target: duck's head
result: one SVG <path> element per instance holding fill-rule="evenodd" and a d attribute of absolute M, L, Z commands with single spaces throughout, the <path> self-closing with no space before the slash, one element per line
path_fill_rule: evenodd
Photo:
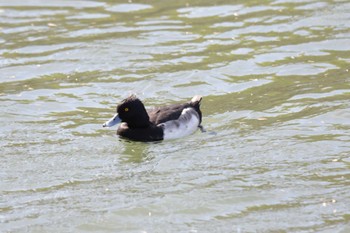
<path fill-rule="evenodd" d="M 129 128 L 139 128 L 148 127 L 150 122 L 149 121 L 149 117 L 145 108 L 143 104 L 140 99 L 139 99 L 134 95 L 132 95 L 127 98 L 123 100 L 120 104 L 118 104 L 116 111 L 117 113 L 109 120 L 103 124 L 103 127 L 110 127 L 115 125 L 121 122 L 125 122 L 127 123 Z"/>

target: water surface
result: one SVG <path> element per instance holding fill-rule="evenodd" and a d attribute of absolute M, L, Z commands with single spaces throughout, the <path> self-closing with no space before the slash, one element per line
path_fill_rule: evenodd
<path fill-rule="evenodd" d="M 290 1 L 286 0 L 264 1 L 88 1 L 84 0 L 18 1 L 0 0 L 0 148 L 0 223 L 2 232 L 340 232 L 350 232 L 350 158 L 350 72 L 350 3 L 346 1 Z M 203 123 L 208 133 L 198 132 L 186 138 L 158 143 L 140 143 L 119 139 L 115 134 L 115 129 L 103 129 L 101 124 L 114 114 L 116 103 L 132 93 L 137 94 L 148 107 L 178 102 L 189 101 L 195 93 L 203 96 Z"/>

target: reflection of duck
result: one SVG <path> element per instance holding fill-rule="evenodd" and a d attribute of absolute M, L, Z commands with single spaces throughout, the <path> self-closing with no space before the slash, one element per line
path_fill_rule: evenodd
<path fill-rule="evenodd" d="M 131 95 L 120 103 L 117 107 L 117 114 L 113 116 L 110 120 L 103 124 L 103 127 L 110 127 L 120 122 L 122 122 L 117 131 L 118 135 L 137 141 L 156 141 L 166 139 L 173 139 L 182 137 L 190 134 L 196 131 L 198 127 L 202 129 L 201 125 L 202 115 L 200 109 L 201 96 L 194 96 L 189 103 L 177 104 L 167 106 L 159 107 L 147 112 L 143 104 L 135 95 Z"/>

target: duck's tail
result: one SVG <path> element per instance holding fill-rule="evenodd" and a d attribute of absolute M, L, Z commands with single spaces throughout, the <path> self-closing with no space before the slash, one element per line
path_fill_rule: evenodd
<path fill-rule="evenodd" d="M 190 105 L 195 109 L 198 114 L 199 118 L 199 125 L 198 125 L 200 128 L 201 124 L 200 126 L 202 119 L 202 114 L 200 108 L 200 103 L 202 99 L 202 96 L 196 95 L 191 99 Z"/>
<path fill-rule="evenodd" d="M 195 95 L 191 100 L 190 104 L 193 106 L 199 106 L 202 99 L 202 96 L 198 95 Z"/>

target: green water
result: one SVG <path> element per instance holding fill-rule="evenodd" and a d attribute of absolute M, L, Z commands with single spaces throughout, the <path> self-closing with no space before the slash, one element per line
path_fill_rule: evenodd
<path fill-rule="evenodd" d="M 0 0 L 0 232 L 306 232 L 343 233 L 350 232 L 350 100 L 350 1 L 298 1 L 286 0 L 264 1 L 136 1 Z M 196 94 L 202 95 L 203 124 L 207 133 L 198 132 L 185 138 L 157 143 L 140 143 L 119 139 L 115 134 L 115 129 L 103 129 L 102 124 L 114 114 L 116 103 L 134 92 L 149 107 L 188 101 Z"/>

